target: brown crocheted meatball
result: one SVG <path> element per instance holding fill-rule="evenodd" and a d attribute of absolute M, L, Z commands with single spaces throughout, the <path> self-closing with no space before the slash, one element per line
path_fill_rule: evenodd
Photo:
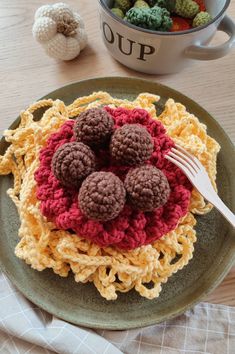
<path fill-rule="evenodd" d="M 141 167 L 129 171 L 125 179 L 124 185 L 126 189 L 128 199 L 132 206 L 142 211 L 151 211 L 165 204 L 169 198 L 170 192 L 170 188 L 166 177 L 162 171 L 150 165 L 146 165 Z"/>
<path fill-rule="evenodd" d="M 113 131 L 114 123 L 113 119 L 109 113 L 102 109 L 97 108 L 93 108 L 85 111 L 80 114 L 77 118 L 74 127 L 74 133 L 77 141 L 80 141 L 90 146 L 98 146 L 103 144 L 107 142 L 111 135 Z"/>
<path fill-rule="evenodd" d="M 115 131 L 111 139 L 110 150 L 112 157 L 119 163 L 127 165 L 136 165 L 141 164 L 150 158 L 153 151 L 153 142 L 151 136 L 145 128 L 137 124 L 126 124 L 119 128 Z"/>
<path fill-rule="evenodd" d="M 105 221 L 113 219 L 120 213 L 124 206 L 125 202 L 125 198 L 126 192 L 123 183 L 117 176 L 110 172 L 104 172 L 95 172 L 88 176 L 81 186 L 78 199 L 79 201 L 79 205 L 83 213 L 89 218 L 100 221 Z"/>
<path fill-rule="evenodd" d="M 65 186 L 79 188 L 83 179 L 87 177 L 91 173 L 95 170 L 95 155 L 89 147 L 82 143 L 75 142 L 71 142 L 65 144 L 58 148 L 53 157 L 52 162 L 52 170 L 55 177 Z"/>

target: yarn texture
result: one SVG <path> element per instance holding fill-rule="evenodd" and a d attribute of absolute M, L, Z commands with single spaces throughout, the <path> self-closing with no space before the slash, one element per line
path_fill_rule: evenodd
<path fill-rule="evenodd" d="M 54 58 L 62 60 L 69 60 L 73 59 L 79 55 L 80 51 L 84 49 L 87 43 L 87 37 L 83 21 L 79 14 L 73 11 L 67 4 L 61 3 L 57 3 L 52 5 L 44 5 L 37 10 L 35 14 L 35 20 L 32 31 L 34 37 L 43 47 L 48 55 Z"/>
<path fill-rule="evenodd" d="M 82 143 L 75 142 L 71 142 L 63 145 L 56 151 L 53 157 L 52 162 L 52 170 L 55 177 L 65 186 L 78 188 L 81 184 L 82 180 L 95 170 L 95 156 L 91 149 L 87 146 Z"/>
<path fill-rule="evenodd" d="M 118 8 L 113 8 L 112 7 L 111 12 L 118 17 L 123 19 L 124 18 L 124 14 L 122 10 Z"/>
<path fill-rule="evenodd" d="M 43 215 L 49 220 L 54 222 L 59 229 L 67 230 L 69 229 L 99 245 L 101 247 L 114 245 L 121 249 L 130 250 L 140 246 L 149 244 L 163 236 L 176 227 L 180 219 L 187 213 L 189 204 L 192 187 L 185 175 L 164 157 L 164 156 L 175 143 L 165 134 L 165 129 L 160 122 L 152 119 L 145 109 L 137 109 L 129 110 L 121 107 L 117 109 L 106 107 L 106 111 L 111 115 L 115 123 L 114 130 L 126 124 L 140 124 L 144 126 L 151 136 L 154 146 L 153 152 L 148 162 L 162 171 L 167 178 L 170 186 L 171 192 L 167 203 L 151 212 L 136 211 L 126 203 L 123 209 L 117 217 L 113 220 L 103 222 L 91 220 L 85 216 L 80 207 L 78 201 L 78 192 L 75 190 L 67 190 L 54 176 L 51 169 L 51 160 L 56 150 L 66 142 L 74 141 L 74 136 L 73 132 L 74 124 L 74 120 L 69 120 L 64 123 L 59 131 L 50 136 L 45 147 L 40 151 L 40 164 L 35 174 L 35 178 L 37 183 L 37 198 L 41 201 L 40 208 Z M 98 165 L 102 166 L 100 170 L 113 173 L 123 181 L 131 167 L 113 165 L 110 156 L 109 151 L 102 148 L 96 153 Z"/>
<path fill-rule="evenodd" d="M 187 18 L 193 18 L 199 11 L 199 6 L 195 1 L 191 0 L 176 0 L 175 9 L 175 13 L 180 16 Z"/>
<path fill-rule="evenodd" d="M 197 27 L 202 26 L 206 24 L 212 20 L 212 16 L 207 12 L 206 11 L 202 11 L 198 13 L 193 20 L 193 27 Z"/>
<path fill-rule="evenodd" d="M 143 166 L 129 171 L 126 177 L 124 185 L 128 194 L 128 198 L 134 208 L 144 211 L 152 211 L 157 208 L 164 205 L 167 201 L 170 194 L 170 188 L 167 179 L 162 171 L 150 165 L 145 165 Z"/>
<path fill-rule="evenodd" d="M 119 8 L 120 9 L 125 13 L 131 6 L 132 5 L 131 0 L 115 0 L 114 5 L 115 8 Z"/>
<path fill-rule="evenodd" d="M 126 14 L 124 19 L 128 22 L 136 26 L 144 28 L 151 30 L 162 31 L 169 31 L 172 25 L 172 21 L 170 16 L 170 12 L 164 8 L 158 7 L 159 6 L 155 6 L 151 8 L 141 7 L 132 7 Z"/>
<path fill-rule="evenodd" d="M 122 182 L 117 176 L 110 172 L 95 172 L 88 176 L 82 185 L 79 192 L 79 205 L 83 213 L 89 218 L 96 220 L 105 221 L 113 219 L 118 215 L 123 208 L 125 203 L 125 198 L 126 192 L 124 186 Z"/>
<path fill-rule="evenodd" d="M 137 0 L 136 2 L 135 0 L 134 7 L 141 8 L 148 8 L 150 7 L 148 3 L 146 1 L 142 0 Z"/>
<path fill-rule="evenodd" d="M 130 165 L 137 165 L 143 163 L 150 158 L 153 151 L 153 144 L 151 136 L 146 129 L 140 125 L 134 124 L 126 124 L 116 130 L 111 139 L 110 150 L 113 159 L 120 163 Z"/>
<path fill-rule="evenodd" d="M 56 213 L 55 207 L 58 206 L 58 213 L 63 213 L 62 208 L 66 211 L 71 210 L 71 202 L 67 188 L 67 193 L 63 195 L 63 190 L 54 176 L 50 176 L 50 164 L 54 151 L 64 144 L 72 139 L 72 127 L 69 120 L 75 118 L 82 112 L 93 107 L 115 106 L 127 108 L 129 111 L 115 111 L 117 126 L 134 121 L 134 116 L 139 123 L 144 122 L 152 135 L 159 137 L 161 143 L 154 148 L 159 157 L 159 164 L 164 150 L 164 143 L 165 139 L 161 132 L 159 125 L 154 125 L 151 131 L 151 125 L 146 119 L 145 111 L 140 114 L 131 110 L 138 108 L 142 108 L 147 111 L 153 119 L 163 124 L 169 136 L 178 144 L 197 157 L 205 167 L 216 191 L 216 158 L 220 148 L 219 144 L 207 134 L 207 129 L 205 125 L 199 122 L 198 118 L 187 111 L 185 106 L 169 97 L 161 114 L 157 116 L 156 111 L 156 103 L 161 97 L 145 92 L 139 94 L 134 101 L 112 97 L 106 92 L 99 91 L 86 96 L 80 96 L 67 106 L 60 100 L 45 99 L 35 102 L 20 113 L 21 122 L 17 128 L 4 131 L 4 136 L 8 146 L 4 154 L 0 158 L 0 175 L 8 175 L 12 174 L 14 182 L 7 192 L 16 207 L 19 214 L 19 239 L 15 249 L 16 256 L 38 271 L 49 269 L 61 277 L 74 276 L 76 282 L 85 283 L 92 282 L 102 297 L 108 300 L 115 300 L 120 292 L 126 293 L 132 289 L 140 295 L 148 299 L 155 299 L 160 295 L 162 286 L 171 276 L 185 267 L 193 256 L 196 233 L 195 226 L 196 220 L 193 214 L 204 215 L 212 210 L 212 205 L 206 202 L 197 190 L 193 189 L 188 212 L 177 224 L 176 228 L 161 238 L 152 243 L 127 252 L 113 247 L 101 247 L 71 230 L 60 230 L 54 223 L 43 217 L 40 208 L 42 201 L 37 199 L 36 192 L 44 184 L 49 197 L 54 200 L 53 212 Z M 171 180 L 171 194 L 174 180 L 180 185 L 181 173 L 177 174 L 176 169 L 171 169 L 173 173 Z M 36 110 L 44 107 L 45 113 L 40 121 L 34 119 Z M 46 147 L 46 153 L 43 157 L 43 164 L 39 159 L 39 151 Z M 37 177 L 40 183 L 37 183 L 34 177 L 38 169 Z M 170 165 L 167 179 L 170 181 Z M 63 131 L 57 134 L 63 125 Z M 126 168 L 122 168 L 124 177 Z M 121 175 L 121 165 L 118 171 Z M 64 124 L 68 119 L 68 126 Z M 132 220 L 135 227 L 136 220 Z M 107 223 L 106 229 L 111 224 Z M 99 153 L 104 157 L 104 153 Z"/>
<path fill-rule="evenodd" d="M 79 115 L 74 126 L 74 133 L 77 141 L 80 141 L 86 144 L 91 146 L 102 145 L 108 140 L 111 135 L 113 131 L 114 123 L 113 118 L 105 110 L 98 108 L 94 108 L 86 110 Z"/>

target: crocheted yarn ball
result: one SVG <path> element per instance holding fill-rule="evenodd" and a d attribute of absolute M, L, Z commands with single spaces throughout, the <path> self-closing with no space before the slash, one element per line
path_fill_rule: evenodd
<path fill-rule="evenodd" d="M 105 110 L 97 108 L 93 108 L 85 111 L 80 114 L 76 120 L 74 127 L 74 133 L 77 141 L 80 141 L 90 146 L 95 146 L 100 145 L 107 142 L 113 131 L 114 123 L 113 118 Z"/>
<path fill-rule="evenodd" d="M 83 143 L 74 142 L 70 142 L 61 146 L 55 153 L 52 160 L 52 170 L 55 177 L 65 186 L 78 188 L 81 184 L 82 180 L 95 170 L 95 156 L 91 149 Z"/>
<path fill-rule="evenodd" d="M 150 158 L 153 151 L 153 142 L 151 136 L 145 128 L 137 124 L 126 124 L 120 128 L 115 131 L 111 139 L 110 149 L 111 155 L 115 161 L 122 164 L 131 165 L 136 165 L 141 164 Z"/>
<path fill-rule="evenodd" d="M 123 183 L 117 176 L 110 172 L 94 172 L 86 178 L 82 185 L 80 189 L 78 198 L 80 207 L 82 212 L 89 218 L 95 220 L 105 221 L 113 219 L 118 216 L 118 215 L 123 208 L 125 203 L 125 198 L 126 194 L 125 189 Z"/>
<path fill-rule="evenodd" d="M 124 185 L 126 189 L 129 202 L 131 203 L 133 207 L 142 211 L 152 211 L 157 208 L 164 205 L 167 201 L 169 197 L 170 193 L 170 189 L 169 184 L 166 177 L 162 171 L 153 166 L 149 165 L 144 165 L 144 166 L 130 170 L 127 175 L 125 180 Z"/>

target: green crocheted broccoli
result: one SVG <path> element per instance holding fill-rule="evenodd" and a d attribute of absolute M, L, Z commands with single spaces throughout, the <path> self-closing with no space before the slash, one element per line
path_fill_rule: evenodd
<path fill-rule="evenodd" d="M 114 7 L 114 8 L 118 8 L 121 9 L 124 14 L 131 8 L 132 4 L 130 0 L 115 0 Z"/>
<path fill-rule="evenodd" d="M 162 8 L 162 21 L 161 25 L 158 29 L 158 31 L 163 31 L 161 32 L 169 31 L 173 24 L 173 20 L 171 19 L 170 14 L 168 10 L 164 8 Z M 155 5 L 154 9 L 156 7 Z"/>
<path fill-rule="evenodd" d="M 193 27 L 197 27 L 202 26 L 206 24 L 210 21 L 212 20 L 212 16 L 207 12 L 201 12 L 197 14 L 193 21 Z"/>
<path fill-rule="evenodd" d="M 149 8 L 149 6 L 147 2 L 143 0 L 138 0 L 134 3 L 134 7 L 137 8 Z"/>
<path fill-rule="evenodd" d="M 111 10 L 113 14 L 114 14 L 118 17 L 122 18 L 123 19 L 124 18 L 124 14 L 122 10 L 118 8 L 112 8 Z"/>
<path fill-rule="evenodd" d="M 193 18 L 199 11 L 199 6 L 195 1 L 191 0 L 176 0 L 175 7 L 175 12 L 176 14 L 185 18 Z"/>
<path fill-rule="evenodd" d="M 171 28 L 172 24 L 172 19 L 170 18 L 170 14 L 166 9 L 158 7 L 159 6 L 155 6 L 151 8 L 131 8 L 126 14 L 126 20 L 130 23 L 139 27 L 140 27 L 152 30 L 163 31 L 167 31 Z"/>
<path fill-rule="evenodd" d="M 173 12 L 175 8 L 175 4 L 176 0 L 148 0 L 148 4 L 152 7 L 154 6 L 158 6 L 164 8 L 166 8 L 168 11 Z"/>

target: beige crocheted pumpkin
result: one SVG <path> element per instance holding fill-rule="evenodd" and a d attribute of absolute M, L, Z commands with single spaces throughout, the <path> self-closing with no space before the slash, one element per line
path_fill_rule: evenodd
<path fill-rule="evenodd" d="M 44 5 L 37 10 L 35 14 L 35 20 L 32 31 L 34 37 L 43 47 L 48 55 L 54 58 L 64 60 L 71 60 L 79 55 L 80 51 L 84 49 L 87 43 L 87 37 L 84 26 L 84 22 L 78 13 L 73 11 L 66 3 L 57 3 L 52 5 Z"/>

